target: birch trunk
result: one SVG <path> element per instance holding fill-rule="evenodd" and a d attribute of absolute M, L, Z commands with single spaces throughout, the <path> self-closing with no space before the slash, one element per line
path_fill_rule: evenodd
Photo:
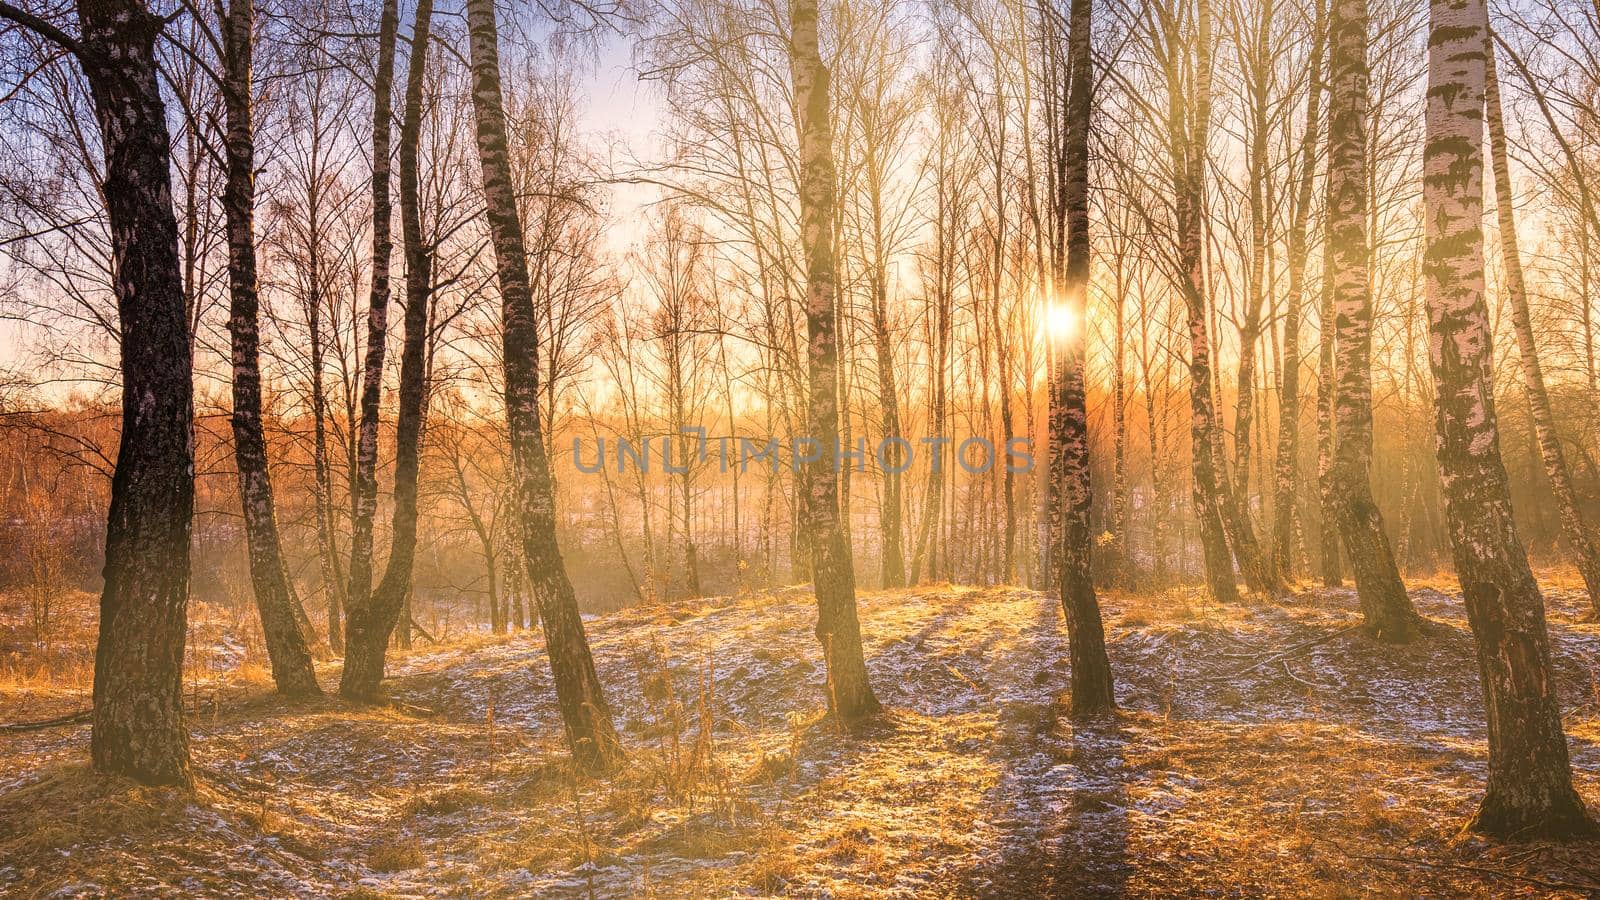
<path fill-rule="evenodd" d="M 1539 452 L 1557 506 L 1562 536 L 1576 556 L 1594 614 L 1600 618 L 1600 557 L 1583 516 L 1556 428 L 1533 328 L 1516 229 L 1503 112 L 1495 64 L 1493 40 L 1486 41 L 1485 62 L 1485 88 L 1498 228 L 1516 339 Z"/>
<path fill-rule="evenodd" d="M 1405 642 L 1416 636 L 1421 622 L 1405 592 L 1379 509 L 1371 493 L 1370 472 L 1373 438 L 1371 363 L 1372 299 L 1370 285 L 1367 222 L 1370 199 L 1366 175 L 1369 73 L 1366 58 L 1368 19 L 1366 0 L 1334 0 L 1330 28 L 1329 168 L 1327 189 L 1328 247 L 1332 255 L 1332 304 L 1335 333 L 1333 416 L 1336 441 L 1333 458 L 1334 511 L 1351 567 L 1367 627 L 1380 641 Z"/>
<path fill-rule="evenodd" d="M 1267 265 L 1270 238 L 1268 179 L 1273 177 L 1268 159 L 1272 100 L 1269 94 L 1270 71 L 1273 61 L 1267 24 L 1274 16 L 1269 0 L 1261 0 L 1261 10 L 1250 13 L 1259 19 L 1248 47 L 1241 40 L 1240 63 L 1246 85 L 1244 118 L 1248 122 L 1247 189 L 1249 212 L 1249 259 L 1246 281 L 1246 308 L 1238 329 L 1240 344 L 1236 384 L 1236 408 L 1234 434 L 1233 487 L 1230 493 L 1235 509 L 1236 530 L 1244 539 L 1243 546 L 1252 547 L 1252 566 L 1259 567 L 1261 586 L 1254 589 L 1278 590 L 1275 573 L 1259 549 L 1250 501 L 1250 468 L 1252 460 L 1252 433 L 1256 423 L 1256 387 L 1257 357 L 1263 331 L 1263 318 L 1268 294 Z M 1251 571 L 1240 561 L 1248 580 Z"/>
<path fill-rule="evenodd" d="M 1593 390 L 1596 382 L 1595 345 L 1592 315 L 1590 242 L 1592 234 L 1600 233 L 1600 214 L 1590 183 L 1590 177 L 1581 146 L 1575 148 L 1567 138 L 1547 95 L 1549 91 L 1516 52 L 1497 36 L 1491 33 L 1491 40 L 1501 48 L 1528 86 L 1530 95 L 1539 111 L 1566 164 L 1566 175 L 1577 191 L 1576 204 L 1581 223 L 1578 228 L 1583 338 L 1589 387 Z"/>
<path fill-rule="evenodd" d="M 223 93 L 226 124 L 226 179 L 223 198 L 227 234 L 230 301 L 229 327 L 232 363 L 232 432 L 252 586 L 277 692 L 293 696 L 321 694 L 307 640 L 295 611 L 300 606 L 284 561 L 276 519 L 262 415 L 262 383 L 260 367 L 259 302 L 254 226 L 255 190 L 254 178 L 253 63 L 254 0 L 231 0 L 222 26 L 225 62 Z"/>
<path fill-rule="evenodd" d="M 1060 596 L 1068 629 L 1071 664 L 1071 713 L 1076 717 L 1102 714 L 1115 708 L 1113 679 L 1105 647 L 1103 623 L 1092 579 L 1091 480 L 1085 381 L 1086 318 L 1091 256 L 1089 228 L 1089 130 L 1092 107 L 1091 0 L 1072 0 L 1069 24 L 1067 97 L 1064 106 L 1062 204 L 1065 210 L 1065 271 L 1056 302 L 1068 303 L 1075 326 L 1059 336 L 1050 418 L 1052 469 L 1063 478 L 1057 496 L 1062 534 L 1062 552 L 1058 570 Z"/>
<path fill-rule="evenodd" d="M 504 111 L 494 0 L 468 0 L 467 7 L 478 149 L 486 207 L 503 306 L 503 352 L 506 404 L 515 482 L 515 515 L 533 594 L 545 632 L 546 647 L 559 704 L 575 763 L 589 772 L 608 772 L 621 763 L 622 753 L 557 541 L 553 483 L 544 444 L 539 406 L 538 338 L 522 227 L 513 184 Z"/>
<path fill-rule="evenodd" d="M 834 220 L 835 176 L 829 109 L 830 74 L 821 58 L 818 40 L 818 0 L 796 0 L 791 11 L 792 68 L 799 140 L 801 235 L 807 261 L 805 307 L 809 364 L 808 433 L 821 447 L 821 458 L 807 465 L 804 474 L 807 498 L 803 527 L 809 534 L 813 579 L 819 610 L 816 632 L 827 660 L 829 709 L 843 721 L 857 720 L 881 710 L 868 680 L 857 613 L 852 555 L 840 521 L 838 468 L 832 455 L 839 449 L 838 344 L 836 332 L 836 276 L 831 224 Z"/>
<path fill-rule="evenodd" d="M 402 238 L 406 263 L 406 296 L 397 417 L 391 544 L 383 578 L 375 591 L 365 598 L 352 598 L 347 613 L 346 657 L 340 685 L 341 694 L 354 699 L 376 699 L 384 672 L 386 651 L 397 624 L 402 624 L 402 648 L 408 644 L 409 607 L 417 533 L 420 454 L 427 404 L 426 351 L 430 321 L 432 259 L 422 233 L 419 158 L 422 110 L 422 89 L 431 30 L 432 0 L 419 0 L 415 11 L 399 149 Z"/>
<path fill-rule="evenodd" d="M 1437 454 L 1454 559 L 1477 648 L 1488 721 L 1489 771 L 1486 795 L 1469 828 L 1495 836 L 1529 838 L 1588 835 L 1596 831 L 1573 787 L 1566 740 L 1562 730 L 1542 599 L 1515 527 L 1500 447 L 1492 382 L 1492 335 L 1484 293 L 1483 233 L 1483 153 L 1487 15 L 1482 0 L 1433 0 L 1431 7 L 1424 163 L 1425 243 L 1423 269 L 1430 332 L 1429 357 L 1436 388 Z"/>
<path fill-rule="evenodd" d="M 1275 466 L 1275 482 L 1272 562 L 1279 578 L 1293 578 L 1294 508 L 1298 484 L 1300 389 L 1300 334 L 1301 312 L 1305 299 L 1305 273 L 1308 260 L 1308 219 L 1312 201 L 1321 114 L 1320 103 L 1323 86 L 1323 54 L 1326 46 L 1325 5 L 1321 1 L 1316 6 L 1304 126 L 1299 149 L 1299 169 L 1294 208 L 1288 240 L 1288 278 L 1283 337 L 1284 356 L 1279 409 L 1279 436 Z"/>
<path fill-rule="evenodd" d="M 1235 560 L 1248 588 L 1263 595 L 1276 595 L 1281 588 L 1261 550 L 1247 502 L 1232 484 L 1220 426 L 1213 426 L 1214 467 L 1225 534 Z M 1213 403 L 1220 406 L 1220 400 L 1214 399 Z"/>
<path fill-rule="evenodd" d="M 325 378 L 326 359 L 322 317 L 326 299 L 326 285 L 323 267 L 322 182 L 320 127 L 314 125 L 320 137 L 311 146 L 310 176 L 306 180 L 306 208 L 307 224 L 303 249 L 306 262 L 304 309 L 309 347 L 310 395 L 313 424 L 313 486 L 321 582 L 327 609 L 327 638 L 332 654 L 342 654 L 344 645 L 342 632 L 344 578 L 339 559 L 334 517 L 331 463 L 328 454 L 328 407 Z M 314 122 L 320 122 L 319 110 L 313 107 Z"/>
<path fill-rule="evenodd" d="M 902 439 L 894 354 L 887 302 L 887 271 L 882 203 L 883 181 L 883 164 L 876 141 L 869 139 L 865 147 L 871 220 L 872 255 L 869 276 L 872 299 L 871 321 L 873 333 L 882 438 L 887 449 L 882 470 L 882 494 L 880 520 L 882 552 L 881 579 L 884 587 L 900 587 L 906 584 L 903 524 L 903 469 L 909 460 L 897 441 Z"/>
<path fill-rule="evenodd" d="M 930 401 L 930 432 L 934 437 L 943 436 L 946 426 L 946 393 L 949 339 L 951 323 L 950 304 L 944 288 L 945 242 L 941 223 L 937 227 L 937 254 L 934 292 L 932 365 L 930 375 L 933 380 Z M 925 572 L 930 581 L 938 578 L 939 535 L 944 505 L 944 474 L 941 466 L 930 463 L 925 490 L 925 498 L 916 549 L 913 556 L 910 583 L 921 584 Z M 944 187 L 942 183 L 937 187 L 941 197 L 939 217 L 942 224 Z"/>
<path fill-rule="evenodd" d="M 1321 579 L 1326 587 L 1338 587 L 1343 585 L 1339 531 L 1337 523 L 1334 466 L 1336 439 L 1333 423 L 1335 325 L 1332 302 L 1333 256 L 1327 245 L 1325 223 L 1323 278 L 1319 308 L 1319 373 L 1317 397 L 1319 531 L 1318 535 Z"/>
<path fill-rule="evenodd" d="M 380 21 L 377 66 L 374 81 L 372 184 L 373 224 L 373 251 L 365 354 L 359 403 L 360 419 L 355 442 L 355 466 L 351 494 L 351 540 L 348 587 L 345 598 L 348 610 L 366 604 L 370 596 L 373 571 L 373 526 L 377 496 L 377 445 L 384 360 L 386 351 L 392 242 L 391 169 L 392 90 L 398 25 L 398 0 L 384 0 Z"/>
<path fill-rule="evenodd" d="M 313 416 L 313 460 L 318 543 L 321 575 L 327 607 L 327 632 L 330 649 L 336 654 L 344 653 L 343 617 L 345 581 L 340 566 L 333 519 L 332 482 L 327 446 L 327 406 L 324 378 L 325 354 L 321 327 L 322 295 L 318 257 L 313 254 L 307 314 L 310 347 L 311 393 Z"/>
<path fill-rule="evenodd" d="M 186 308 L 171 191 L 169 137 L 154 48 L 163 21 L 138 0 L 83 0 L 78 5 L 82 67 L 91 92 L 106 162 L 104 190 L 115 262 L 114 285 L 121 331 L 122 427 L 106 531 L 106 556 L 94 679 L 91 757 L 96 770 L 160 784 L 190 784 L 189 744 L 183 716 L 182 667 L 185 643 L 194 483 L 191 329 Z"/>
<path fill-rule="evenodd" d="M 1201 542 L 1208 589 L 1216 603 L 1230 603 L 1239 600 L 1224 523 L 1225 506 L 1217 471 L 1212 349 L 1206 321 L 1207 306 L 1204 265 L 1204 179 L 1211 104 L 1211 59 L 1212 21 L 1209 0 L 1199 0 L 1193 86 L 1185 85 L 1178 60 L 1169 58 L 1166 71 L 1169 103 L 1168 140 L 1173 173 L 1179 268 L 1179 289 L 1184 299 L 1190 350 L 1189 360 L 1191 420 L 1192 494 Z M 1181 46 L 1175 22 L 1168 22 L 1167 48 Z"/>
<path fill-rule="evenodd" d="M 1111 519 L 1114 539 L 1112 559 L 1113 571 L 1111 577 L 1113 584 L 1132 587 L 1133 582 L 1129 550 L 1131 544 L 1128 532 L 1130 516 L 1129 488 L 1127 473 L 1127 414 L 1128 394 L 1126 372 L 1126 337 L 1125 290 L 1123 262 L 1119 250 L 1113 262 L 1114 272 L 1113 423 L 1113 478 Z"/>

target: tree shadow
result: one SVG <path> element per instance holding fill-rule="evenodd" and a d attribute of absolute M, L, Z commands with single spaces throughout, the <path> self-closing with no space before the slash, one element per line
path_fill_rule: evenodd
<path fill-rule="evenodd" d="M 1124 894 L 1134 867 L 1130 857 L 1131 829 L 1125 753 L 1129 738 L 1116 715 L 1075 723 L 1064 720 L 1051 726 L 1052 736 L 1043 753 L 1020 759 L 1006 769 L 994 796 L 1001 832 L 997 853 L 969 874 L 968 885 L 974 894 L 991 897 L 1118 897 Z"/>
<path fill-rule="evenodd" d="M 988 897 L 1114 897 L 1123 895 L 1134 870 L 1129 848 L 1131 837 L 1128 780 L 1138 775 L 1125 762 L 1131 738 L 1120 714 L 1113 714 L 1075 721 L 1067 717 L 1068 702 L 1058 694 L 1071 682 L 1066 638 L 1057 603 L 1040 604 L 1034 627 L 1024 630 L 1022 646 L 1015 647 L 1009 687 L 996 700 L 1001 704 L 989 755 L 1000 766 L 999 780 L 986 796 L 987 819 L 996 834 L 979 861 L 960 877 L 961 894 Z"/>

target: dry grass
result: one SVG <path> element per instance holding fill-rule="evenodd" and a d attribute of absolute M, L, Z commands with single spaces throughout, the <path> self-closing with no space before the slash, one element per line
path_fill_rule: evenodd
<path fill-rule="evenodd" d="M 714 821 L 696 819 L 682 822 L 651 838 L 640 845 L 639 849 L 656 854 L 694 860 L 703 860 L 720 858 L 732 852 L 745 850 L 751 843 L 751 835 L 744 830 L 725 827 Z"/>
<path fill-rule="evenodd" d="M 491 805 L 494 801 L 490 795 L 473 787 L 457 785 L 415 796 L 404 805 L 404 812 L 408 817 L 427 816 L 446 816 Z"/>
<path fill-rule="evenodd" d="M 795 851 L 795 835 L 783 828 L 769 823 L 760 827 L 753 836 L 755 858 L 748 871 L 748 885 L 756 890 L 772 893 L 779 893 L 798 877 L 801 870 L 801 863 Z"/>
<path fill-rule="evenodd" d="M 92 682 L 94 650 L 98 617 L 98 597 L 84 592 L 70 591 L 52 598 L 48 621 L 42 628 L 31 610 L 31 599 L 22 592 L 0 592 L 0 718 L 14 712 L 43 717 L 41 710 L 52 708 L 51 700 L 87 691 Z"/>
<path fill-rule="evenodd" d="M 1144 628 L 1160 623 L 1188 623 L 1203 619 L 1207 613 L 1203 596 L 1191 588 L 1182 588 L 1156 593 L 1130 593 L 1119 591 L 1109 592 L 1100 599 L 1108 614 L 1116 616 L 1115 622 L 1123 628 Z"/>
<path fill-rule="evenodd" d="M 1595 847 L 1509 847 L 1458 836 L 1482 786 L 1482 720 L 1470 641 L 1456 600 L 1425 587 L 1414 594 L 1436 628 L 1417 646 L 1382 647 L 1354 632 L 1261 667 L 1277 651 L 1338 632 L 1357 615 L 1350 592 L 1318 592 L 1280 603 L 1215 607 L 1191 589 L 1104 598 L 1122 713 L 1111 721 L 1075 726 L 1061 706 L 1070 671 L 1058 604 L 1023 590 L 946 588 L 863 595 L 862 624 L 879 693 L 892 712 L 865 728 L 845 733 L 824 712 L 812 598 L 803 592 L 627 610 L 592 622 L 589 634 L 630 756 L 625 769 L 605 779 L 586 778 L 567 765 L 538 638 L 473 639 L 396 655 L 393 706 L 350 707 L 333 698 L 292 707 L 251 686 L 246 702 L 223 692 L 220 710 L 192 718 L 199 787 L 193 794 L 142 788 L 59 763 L 84 757 L 84 727 L 0 737 L 0 893 L 46 894 L 73 883 L 103 894 L 231 894 L 251 884 L 273 893 L 357 896 L 468 895 L 724 896 L 741 893 L 852 896 L 1182 896 L 1205 890 L 1243 896 L 1343 897 L 1351 894 L 1481 896 L 1600 883 Z M 1552 591 L 1554 650 L 1581 791 L 1600 804 L 1600 626 L 1582 623 L 1575 598 Z M 233 682 L 255 657 L 246 639 L 243 662 L 203 673 Z"/>
<path fill-rule="evenodd" d="M 792 773 L 795 767 L 794 756 L 789 752 L 770 753 L 763 751 L 759 759 L 751 767 L 745 777 L 746 782 L 756 784 L 771 784 Z"/>
<path fill-rule="evenodd" d="M 109 839 L 145 840 L 159 835 L 162 830 L 185 817 L 193 803 L 204 800 L 205 794 L 195 795 L 174 788 L 151 788 L 123 779 L 95 775 L 82 763 L 48 769 L 35 781 L 0 798 L 0 819 L 10 826 L 0 831 L 0 859 L 15 860 L 81 846 L 91 846 Z"/>
<path fill-rule="evenodd" d="M 367 856 L 368 865 L 374 872 L 389 873 L 421 868 L 426 864 L 426 857 L 421 842 L 413 838 L 401 838 L 372 847 Z"/>

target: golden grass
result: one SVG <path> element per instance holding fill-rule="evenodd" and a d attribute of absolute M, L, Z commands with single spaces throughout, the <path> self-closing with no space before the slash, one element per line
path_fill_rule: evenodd
<path fill-rule="evenodd" d="M 265 687 L 274 685 L 272 673 L 268 667 L 257 660 L 247 659 L 241 663 L 235 671 L 235 678 L 243 684 L 256 687 Z"/>
<path fill-rule="evenodd" d="M 376 872 L 388 873 L 420 868 L 426 865 L 426 858 L 420 841 L 413 838 L 398 838 L 375 845 L 369 852 L 367 858 L 368 865 Z"/>
<path fill-rule="evenodd" d="M 732 852 L 747 848 L 751 842 L 748 830 L 722 827 L 702 820 L 692 820 L 679 823 L 642 843 L 639 849 L 649 852 L 687 859 L 714 859 L 723 857 Z"/>
<path fill-rule="evenodd" d="M 792 752 L 770 753 L 764 750 L 757 761 L 751 766 L 744 779 L 747 784 L 771 784 L 793 772 L 795 768 L 795 760 Z"/>
<path fill-rule="evenodd" d="M 759 891 L 771 893 L 781 892 L 800 875 L 802 864 L 795 851 L 796 838 L 793 833 L 779 826 L 770 823 L 762 826 L 754 835 L 755 855 L 748 871 L 748 885 Z"/>
<path fill-rule="evenodd" d="M 441 816 L 492 805 L 495 799 L 483 791 L 463 785 L 456 785 L 414 796 L 406 802 L 402 808 L 402 815 L 408 818 L 423 816 Z"/>
<path fill-rule="evenodd" d="M 147 787 L 126 779 L 96 774 L 85 764 L 70 764 L 47 769 L 39 779 L 0 798 L 0 821 L 8 824 L 0 832 L 0 859 L 19 860 L 34 854 L 52 853 L 115 838 L 137 841 L 159 836 L 171 825 L 187 817 L 194 803 L 208 804 L 214 796 L 203 787 L 194 793 L 179 788 Z"/>
<path fill-rule="evenodd" d="M 1186 623 L 1204 619 L 1205 611 L 1197 602 L 1196 593 L 1185 589 L 1174 590 L 1152 594 L 1130 594 L 1119 592 L 1108 595 L 1105 600 L 1107 606 L 1121 612 L 1115 620 L 1123 628 L 1142 628 L 1161 623 Z"/>
<path fill-rule="evenodd" d="M 852 863 L 867 871 L 875 871 L 880 869 L 884 860 L 883 849 L 876 843 L 870 830 L 863 826 L 855 826 L 837 833 L 828 840 L 826 854 L 827 858 L 836 863 Z"/>

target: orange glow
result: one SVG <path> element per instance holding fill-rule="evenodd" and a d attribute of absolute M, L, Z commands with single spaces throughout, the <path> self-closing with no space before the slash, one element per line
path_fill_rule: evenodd
<path fill-rule="evenodd" d="M 1073 335 L 1078 327 L 1077 315 L 1070 304 L 1063 302 L 1048 302 L 1046 306 L 1046 328 L 1049 335 L 1054 341 L 1065 341 Z"/>

